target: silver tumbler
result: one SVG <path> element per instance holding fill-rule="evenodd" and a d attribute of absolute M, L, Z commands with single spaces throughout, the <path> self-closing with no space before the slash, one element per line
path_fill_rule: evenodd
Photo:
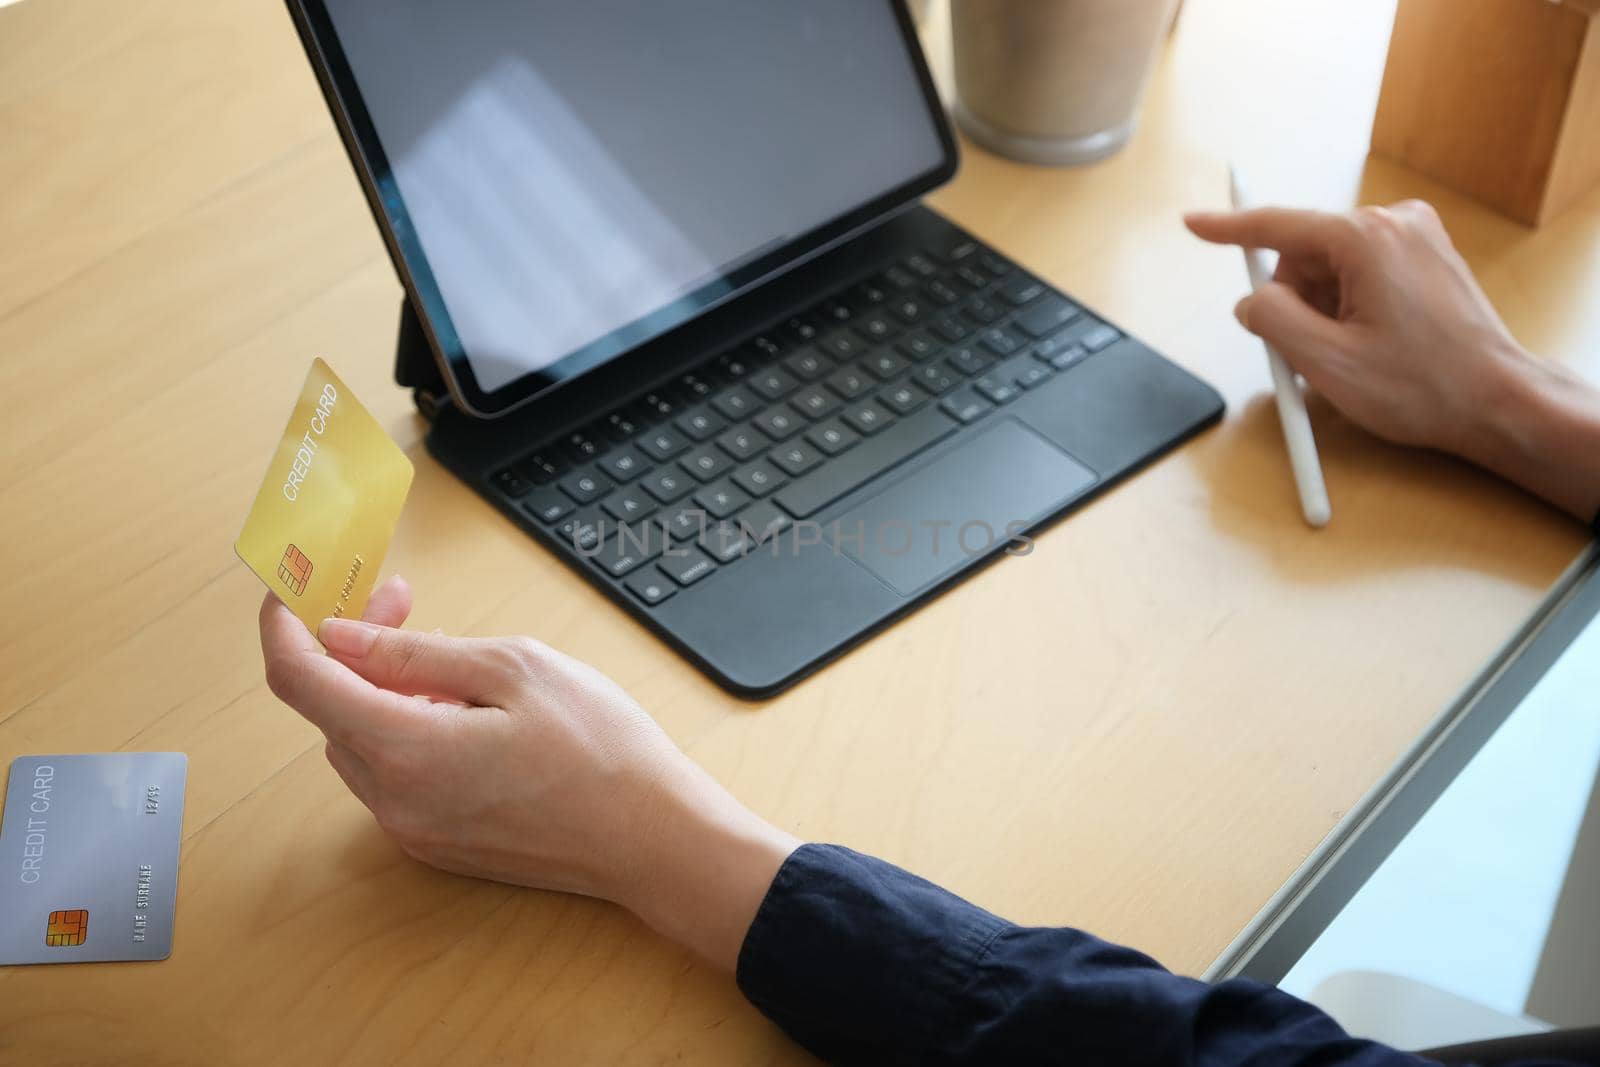
<path fill-rule="evenodd" d="M 1050 164 L 1081 164 L 1104 158 L 1119 150 L 1130 138 L 1158 48 L 1170 26 L 1178 0 L 951 0 L 957 122 L 972 140 L 997 153 L 1026 162 Z"/>

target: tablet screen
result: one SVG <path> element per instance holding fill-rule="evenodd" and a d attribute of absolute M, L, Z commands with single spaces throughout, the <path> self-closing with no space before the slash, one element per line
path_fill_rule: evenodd
<path fill-rule="evenodd" d="M 1332 1009 L 1366 1010 L 1376 1001 L 1386 1009 L 1400 997 L 1452 1005 L 1475 1029 L 1424 1035 L 1418 1045 L 1481 1039 L 1550 1026 L 1600 1026 L 1600 818 L 1600 618 L 1591 621 L 1462 768 L 1280 980 L 1282 988 Z"/>
<path fill-rule="evenodd" d="M 405 257 L 420 288 L 434 288 L 440 307 L 428 309 L 437 340 L 465 361 L 482 393 L 553 384 L 660 334 L 777 267 L 800 238 L 947 164 L 949 154 L 893 3 L 840 0 L 776 3 L 723 0 L 642 4 L 626 0 L 455 0 L 325 0 L 326 13 L 388 168 L 382 195 L 392 223 L 421 253 Z"/>
<path fill-rule="evenodd" d="M 1265 936 L 1219 973 L 1267 980 L 1322 1007 L 1356 1034 L 1419 1049 L 1553 1028 L 1600 1025 L 1600 847 L 1600 557 L 1592 557 L 1587 568 L 1525 643 L 1509 652 L 1421 756 L 1372 806 L 1372 812 L 1274 918 Z"/>

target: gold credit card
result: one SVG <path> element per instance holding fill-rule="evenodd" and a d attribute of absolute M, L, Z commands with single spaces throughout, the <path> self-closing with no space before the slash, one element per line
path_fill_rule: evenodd
<path fill-rule="evenodd" d="M 314 634 L 325 617 L 361 617 L 414 475 L 410 461 L 323 360 L 316 358 L 236 545 L 237 554 Z"/>

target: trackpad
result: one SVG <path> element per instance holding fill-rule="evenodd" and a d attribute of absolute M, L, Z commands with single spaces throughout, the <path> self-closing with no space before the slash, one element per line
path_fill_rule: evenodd
<path fill-rule="evenodd" d="M 975 559 L 998 550 L 1021 530 L 1057 511 L 1096 482 L 1095 474 L 1034 432 L 1009 419 L 997 423 L 838 519 L 839 547 L 903 596 L 910 596 Z"/>

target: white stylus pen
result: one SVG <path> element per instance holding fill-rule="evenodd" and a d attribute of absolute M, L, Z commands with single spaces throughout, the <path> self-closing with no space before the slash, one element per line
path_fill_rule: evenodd
<path fill-rule="evenodd" d="M 1266 351 L 1276 394 L 1278 412 L 1305 520 L 1311 527 L 1324 527 L 1331 520 L 1331 507 L 1318 454 L 1303 395 L 1294 372 L 1270 344 L 1265 344 Z M 1245 248 L 1244 255 L 1252 290 L 1258 290 L 1273 278 L 1274 269 L 1264 250 Z M 1234 171 L 1230 168 L 1231 197 L 1235 210 L 1246 210 L 1248 205 Z"/>

